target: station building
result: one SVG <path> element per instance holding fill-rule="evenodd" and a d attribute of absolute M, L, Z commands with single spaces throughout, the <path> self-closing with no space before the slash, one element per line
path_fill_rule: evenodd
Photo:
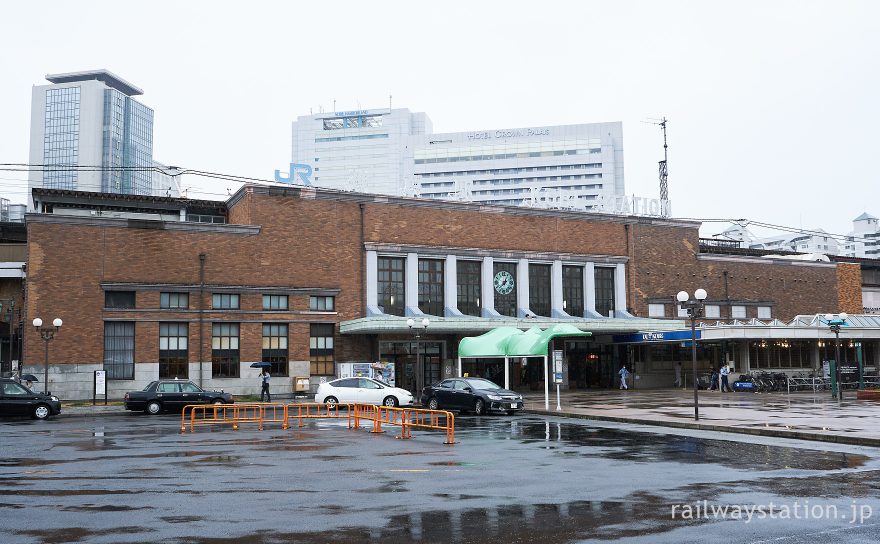
<path fill-rule="evenodd" d="M 553 349 L 564 351 L 564 388 L 608 387 L 623 363 L 635 371 L 636 387 L 669 387 L 674 361 L 690 359 L 679 335 L 687 326 L 675 302 L 676 292 L 707 289 L 706 323 L 786 323 L 801 315 L 861 311 L 862 264 L 841 262 L 811 262 L 738 254 L 700 241 L 697 222 L 654 217 L 623 216 L 374 195 L 305 187 L 249 184 L 224 202 L 44 189 L 33 190 L 36 213 L 27 215 L 27 275 L 25 281 L 23 370 L 42 376 L 46 344 L 28 323 L 38 316 L 47 324 L 58 316 L 64 323 L 48 346 L 49 389 L 67 399 L 91 397 L 94 370 L 107 370 L 111 399 L 160 377 L 178 377 L 238 394 L 257 394 L 260 382 L 251 362 L 270 361 L 275 394 L 313 388 L 337 375 L 340 363 L 393 363 L 395 384 L 413 391 L 455 372 L 459 341 L 505 325 L 524 330 L 568 323 L 592 336 L 554 339 Z M 752 337 L 732 335 L 699 347 L 701 369 L 731 360 L 739 371 L 765 367 L 761 355 L 750 356 Z M 524 391 L 544 389 L 542 366 L 523 358 L 509 363 L 510 386 Z M 818 326 L 802 356 L 773 359 L 787 369 L 815 370 L 821 361 L 817 343 L 829 333 Z M 500 381 L 504 372 L 498 359 L 471 359 L 464 370 Z M 863 337 L 865 363 L 876 363 L 880 327 Z"/>

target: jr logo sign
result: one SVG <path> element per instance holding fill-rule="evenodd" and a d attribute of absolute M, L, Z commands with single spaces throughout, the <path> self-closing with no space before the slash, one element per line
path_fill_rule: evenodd
<path fill-rule="evenodd" d="M 275 170 L 275 181 L 290 184 L 297 183 L 296 177 L 298 177 L 302 184 L 309 187 L 311 184 L 310 178 L 312 174 L 312 168 L 309 164 L 290 163 L 289 169 L 289 173 L 283 176 L 280 170 Z"/>

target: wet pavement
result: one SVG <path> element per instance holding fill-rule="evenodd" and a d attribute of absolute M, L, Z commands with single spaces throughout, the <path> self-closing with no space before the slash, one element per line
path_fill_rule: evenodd
<path fill-rule="evenodd" d="M 39 422 L 26 420 L 0 422 L 0 542 L 145 542 L 236 543 L 487 542 L 783 542 L 878 542 L 880 535 L 880 449 L 716 433 L 533 416 L 458 417 L 455 446 L 444 445 L 442 433 L 414 432 L 413 440 L 396 440 L 393 430 L 379 436 L 335 422 L 311 422 L 301 429 L 268 428 L 261 432 L 244 424 L 238 432 L 217 428 L 179 434 L 179 416 L 128 415 L 123 417 L 68 417 Z M 772 505 L 777 508 L 810 505 L 838 514 L 799 519 L 787 517 L 722 520 L 692 515 L 695 507 Z M 854 505 L 862 519 L 849 523 Z"/>
<path fill-rule="evenodd" d="M 855 400 L 854 391 L 845 392 L 845 399 L 841 402 L 832 399 L 830 392 L 766 393 L 722 393 L 715 391 L 699 391 L 700 425 L 710 428 L 727 428 L 732 431 L 752 432 L 770 430 L 779 436 L 790 435 L 797 438 L 836 441 L 876 446 L 880 445 L 880 401 Z M 693 390 L 668 389 L 664 390 L 602 390 L 561 392 L 561 410 L 569 414 L 656 424 L 694 425 Z M 530 393 L 525 396 L 527 409 L 544 410 L 544 394 Z M 550 410 L 555 411 L 557 405 L 555 392 L 551 392 Z"/>

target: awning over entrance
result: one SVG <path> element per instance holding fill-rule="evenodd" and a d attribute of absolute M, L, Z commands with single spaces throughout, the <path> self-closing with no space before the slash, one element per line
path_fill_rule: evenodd
<path fill-rule="evenodd" d="M 547 356 L 549 342 L 555 337 L 586 337 L 593 335 L 589 332 L 585 332 L 569 324 L 556 324 L 544 330 L 536 327 L 523 331 L 514 327 L 500 327 L 479 336 L 463 338 L 460 342 L 458 352 L 460 358 L 491 357 L 514 357 Z"/>
<path fill-rule="evenodd" d="M 550 342 L 556 337 L 588 337 L 593 335 L 589 332 L 585 332 L 570 324 L 555 324 L 543 330 L 538 327 L 533 327 L 525 331 L 519 329 L 515 327 L 499 327 L 479 336 L 463 338 L 459 343 L 458 354 L 458 374 L 462 375 L 462 358 L 504 358 L 504 387 L 509 389 L 509 361 L 511 357 L 542 357 L 544 365 L 544 378 L 545 408 L 549 408 L 548 371 L 548 351 Z"/>

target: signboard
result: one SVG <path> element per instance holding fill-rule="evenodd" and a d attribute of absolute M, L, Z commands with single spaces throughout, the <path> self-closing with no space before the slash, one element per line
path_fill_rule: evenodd
<path fill-rule="evenodd" d="M 691 340 L 692 334 L 689 329 L 684 331 L 647 332 L 622 335 L 613 335 L 613 343 L 638 343 L 661 342 Z M 701 330 L 696 330 L 696 338 L 701 340 Z"/>
<path fill-rule="evenodd" d="M 553 350 L 553 379 L 554 383 L 561 384 L 563 381 L 563 350 Z"/>
<path fill-rule="evenodd" d="M 823 368 L 823 377 L 826 378 L 830 378 L 831 373 L 830 370 L 830 361 L 827 360 L 822 362 Z"/>
<path fill-rule="evenodd" d="M 106 395 L 106 370 L 94 370 L 95 388 L 95 395 Z"/>

